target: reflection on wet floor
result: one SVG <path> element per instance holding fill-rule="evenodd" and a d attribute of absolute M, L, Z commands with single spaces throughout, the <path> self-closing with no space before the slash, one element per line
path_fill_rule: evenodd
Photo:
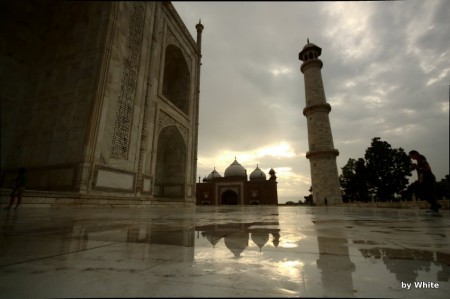
<path fill-rule="evenodd" d="M 260 251 L 266 245 L 269 240 L 269 235 L 272 235 L 272 243 L 274 247 L 278 247 L 280 235 L 280 228 L 263 228 L 268 226 L 279 227 L 279 222 L 254 222 L 252 223 L 217 224 L 211 225 L 207 225 L 195 227 L 196 231 L 200 231 L 203 238 L 204 236 L 213 247 L 223 238 L 226 247 L 233 253 L 234 257 L 239 258 L 241 253 L 249 246 L 249 240 L 253 241 L 253 243 L 257 245 Z"/>
<path fill-rule="evenodd" d="M 447 214 L 440 218 L 427 216 L 423 211 L 359 208 L 251 207 L 153 207 L 149 208 L 110 209 L 74 208 L 24 209 L 14 212 L 1 212 L 0 217 L 0 293 L 8 297 L 189 297 L 278 297 L 283 296 L 338 297 L 446 298 L 449 291 L 450 257 L 450 243 L 447 237 L 450 222 Z M 439 283 L 439 288 L 414 288 L 414 282 Z"/>

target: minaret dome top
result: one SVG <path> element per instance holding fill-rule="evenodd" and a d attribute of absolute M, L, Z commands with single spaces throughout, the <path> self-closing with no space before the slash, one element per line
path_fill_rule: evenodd
<path fill-rule="evenodd" d="M 304 61 L 304 62 L 309 60 L 318 58 L 321 54 L 321 51 L 322 49 L 313 43 L 309 42 L 309 38 L 308 41 L 307 39 L 308 43 L 304 46 L 302 50 L 299 54 L 299 60 Z"/>
<path fill-rule="evenodd" d="M 196 26 L 197 31 L 201 31 L 205 28 L 204 27 L 201 23 L 201 19 L 199 19 L 199 22 Z"/>

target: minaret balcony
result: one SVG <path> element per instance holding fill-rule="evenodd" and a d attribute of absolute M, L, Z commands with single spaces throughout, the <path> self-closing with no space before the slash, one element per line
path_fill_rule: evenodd
<path fill-rule="evenodd" d="M 332 149 L 328 150 L 321 150 L 309 151 L 306 153 L 306 157 L 307 159 L 326 158 L 334 158 L 338 156 L 339 155 L 339 151 L 336 149 Z"/>
<path fill-rule="evenodd" d="M 331 105 L 328 103 L 320 103 L 322 104 L 317 104 L 305 107 L 303 110 L 303 115 L 307 117 L 311 114 L 317 112 L 324 112 L 329 113 L 331 110 Z"/>
<path fill-rule="evenodd" d="M 323 63 L 319 58 L 316 58 L 308 60 L 304 62 L 303 62 L 300 69 L 302 73 L 305 73 L 308 69 L 313 68 L 317 68 L 321 69 L 323 67 Z"/>

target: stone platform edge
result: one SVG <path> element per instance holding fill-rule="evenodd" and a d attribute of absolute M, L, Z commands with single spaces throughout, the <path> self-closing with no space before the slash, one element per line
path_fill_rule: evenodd
<path fill-rule="evenodd" d="M 150 198 L 146 196 L 138 197 L 122 197 L 103 195 L 92 195 L 64 192 L 51 192 L 30 190 L 29 192 L 25 191 L 22 200 L 21 206 L 32 207 L 102 207 L 142 207 L 158 205 L 191 206 L 195 206 L 195 199 L 189 198 L 185 200 L 173 198 Z M 9 204 L 11 189 L 0 189 L 0 203 L 2 207 L 4 207 Z M 16 198 L 14 205 L 17 201 Z"/>

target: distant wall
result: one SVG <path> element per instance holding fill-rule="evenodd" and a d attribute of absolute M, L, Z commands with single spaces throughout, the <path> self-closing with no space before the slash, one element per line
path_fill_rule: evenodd
<path fill-rule="evenodd" d="M 391 208 L 413 208 L 426 209 L 430 208 L 428 202 L 424 201 L 401 201 L 399 202 L 377 202 L 371 203 L 373 202 L 362 203 L 364 202 L 348 203 L 342 204 L 342 206 L 365 207 Z M 450 204 L 450 200 L 448 199 L 442 199 L 437 201 L 442 205 L 442 209 L 446 209 L 445 210 L 449 209 Z"/>

